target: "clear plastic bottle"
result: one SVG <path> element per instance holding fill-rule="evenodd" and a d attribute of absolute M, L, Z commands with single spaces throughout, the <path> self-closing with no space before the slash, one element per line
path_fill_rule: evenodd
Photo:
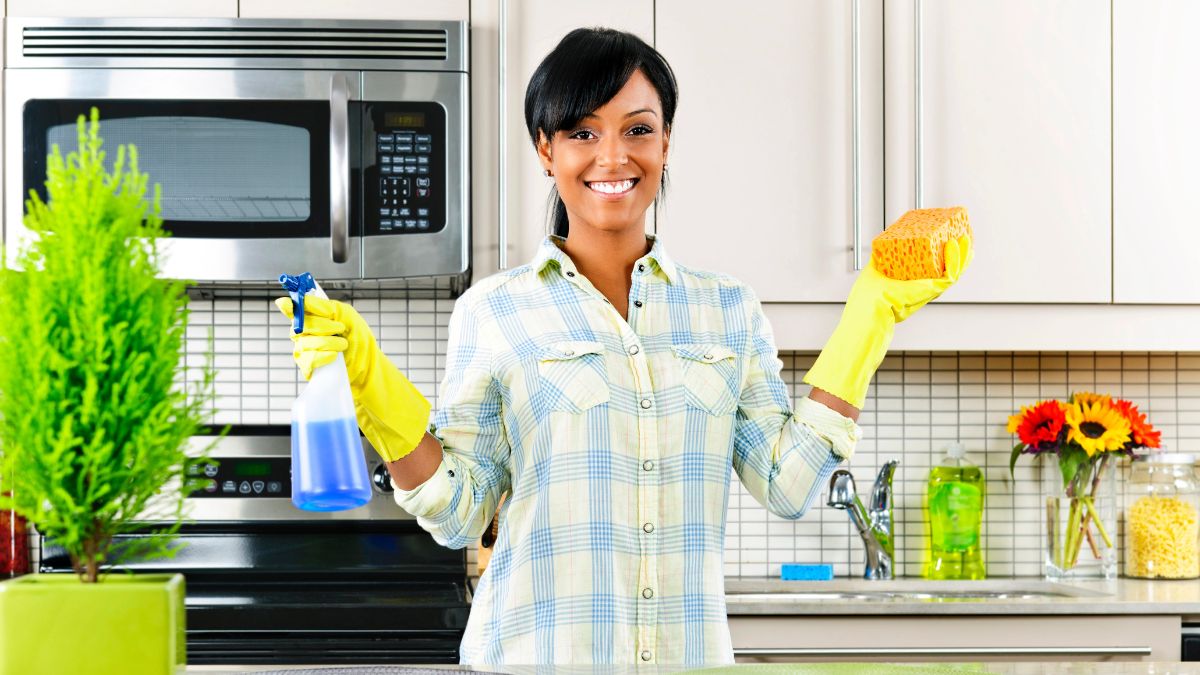
<path fill-rule="evenodd" d="M 985 495 L 985 481 L 981 469 L 965 459 L 965 447 L 960 443 L 953 443 L 947 449 L 947 456 L 930 471 L 926 498 L 927 520 L 929 527 L 929 557 L 924 576 L 930 579 L 982 579 L 987 577 L 980 534 Z"/>
<path fill-rule="evenodd" d="M 292 487 L 292 501 L 297 508 L 309 511 L 340 511 L 364 506 L 371 498 L 371 484 L 358 428 L 344 357 L 339 353 L 333 362 L 315 369 L 310 380 L 293 404 L 291 413 Z M 327 297 L 308 272 L 297 276 L 281 275 L 280 280 L 293 299 L 294 317 L 293 330 L 298 333 L 303 330 L 303 297 L 310 293 L 322 298 Z"/>

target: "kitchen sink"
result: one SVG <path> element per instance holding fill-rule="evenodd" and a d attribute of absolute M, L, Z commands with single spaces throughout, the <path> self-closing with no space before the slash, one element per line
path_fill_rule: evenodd
<path fill-rule="evenodd" d="M 735 595 L 740 602 L 787 603 L 810 601 L 879 601 L 906 602 L 917 601 L 940 602 L 1004 600 L 1024 600 L 1104 597 L 1111 594 L 1103 590 L 1038 580 L 996 579 L 973 581 L 933 581 L 918 579 L 905 579 L 884 581 L 842 580 L 823 582 L 790 582 L 729 579 L 725 585 L 728 595 Z"/>

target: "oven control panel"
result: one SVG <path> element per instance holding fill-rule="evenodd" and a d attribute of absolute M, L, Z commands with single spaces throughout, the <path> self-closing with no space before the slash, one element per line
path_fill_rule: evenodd
<path fill-rule="evenodd" d="M 447 195 L 446 174 L 446 118 L 444 109 L 436 103 L 367 103 L 365 107 L 364 134 L 368 134 L 363 145 L 365 191 L 365 235 L 411 234 L 436 232 L 445 228 Z"/>
<path fill-rule="evenodd" d="M 205 478 L 207 482 L 203 488 L 192 493 L 190 498 L 291 498 L 291 457 L 244 457 L 213 457 L 215 461 L 191 468 L 191 475 Z"/>

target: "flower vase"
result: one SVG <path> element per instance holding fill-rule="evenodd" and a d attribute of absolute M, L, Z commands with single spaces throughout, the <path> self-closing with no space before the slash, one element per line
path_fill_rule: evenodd
<path fill-rule="evenodd" d="M 1058 462 L 1051 461 L 1043 463 L 1041 480 L 1045 525 L 1043 544 L 1045 577 L 1053 582 L 1081 579 L 1114 579 L 1117 574 L 1116 476 L 1118 472 L 1115 458 L 1107 452 L 1077 465 L 1073 475 L 1065 478 Z"/>

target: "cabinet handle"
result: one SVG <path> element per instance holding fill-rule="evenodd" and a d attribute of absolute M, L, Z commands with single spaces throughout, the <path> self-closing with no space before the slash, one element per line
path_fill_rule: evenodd
<path fill-rule="evenodd" d="M 335 73 L 331 79 L 330 90 L 330 226 L 331 257 L 334 263 L 346 263 L 349 244 L 349 236 L 348 227 L 350 198 L 348 149 L 349 141 L 348 109 L 349 87 L 347 76 L 341 73 Z"/>
<path fill-rule="evenodd" d="M 853 232 L 853 241 L 852 252 L 855 272 L 863 268 L 860 249 L 861 215 L 860 206 L 860 128 L 861 124 L 860 107 L 860 68 L 859 47 L 860 41 L 859 0 L 853 0 L 851 5 L 852 51 L 852 181 L 853 206 L 852 210 Z"/>
<path fill-rule="evenodd" d="M 507 98 L 506 94 L 507 80 L 507 0 L 499 0 L 498 61 L 498 133 L 499 137 L 498 156 L 499 169 L 498 174 L 498 270 L 507 270 L 507 198 L 508 184 L 506 168 L 508 155 L 507 133 Z"/>
<path fill-rule="evenodd" d="M 1151 655 L 1152 649 L 1148 646 L 1128 646 L 1126 647 L 995 647 L 891 648 L 744 648 L 733 650 L 735 656 L 830 656 L 853 655 L 887 656 L 894 655 L 972 655 L 976 654 L 995 655 L 1065 655 L 1076 654 L 1099 655 Z"/>
<path fill-rule="evenodd" d="M 915 122 L 915 200 L 914 208 L 922 208 L 923 198 L 923 160 L 922 151 L 923 147 L 922 122 L 923 113 L 922 96 L 923 89 L 922 76 L 922 0 L 914 0 L 914 46 L 915 102 L 914 114 Z"/>

